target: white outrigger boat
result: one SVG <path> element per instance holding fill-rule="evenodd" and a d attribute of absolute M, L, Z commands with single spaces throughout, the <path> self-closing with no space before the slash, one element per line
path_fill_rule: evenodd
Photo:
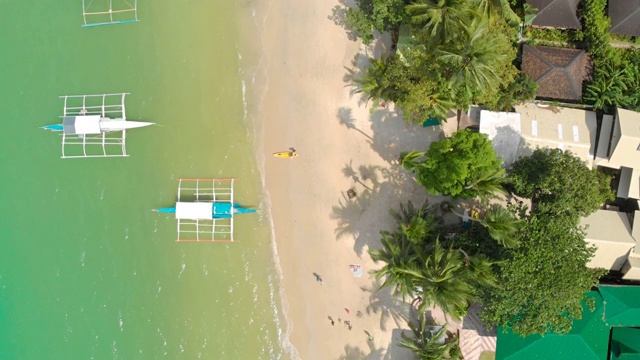
<path fill-rule="evenodd" d="M 126 93 L 118 93 L 116 94 L 61 96 L 64 100 L 62 123 L 44 126 L 43 129 L 62 133 L 62 158 L 113 157 L 126 157 L 126 131 L 155 124 L 150 122 L 127 121 L 126 117 L 125 102 Z"/>
<path fill-rule="evenodd" d="M 215 178 L 213 179 L 179 179 L 177 200 L 174 207 L 160 208 L 153 210 L 162 213 L 176 214 L 178 242 L 234 242 L 233 228 L 235 215 L 253 213 L 257 210 L 244 207 L 234 201 L 234 194 L 233 187 L 235 178 Z"/>

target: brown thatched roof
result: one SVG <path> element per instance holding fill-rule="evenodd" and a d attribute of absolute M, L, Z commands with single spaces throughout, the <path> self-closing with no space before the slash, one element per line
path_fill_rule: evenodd
<path fill-rule="evenodd" d="M 635 36 L 640 36 L 640 0 L 609 0 L 609 16 L 611 19 L 611 26 L 610 33 Z"/>
<path fill-rule="evenodd" d="M 565 100 L 580 100 L 582 97 L 582 82 L 590 75 L 590 58 L 583 50 L 560 48 L 541 46 L 530 46 L 525 44 L 523 47 L 522 62 L 522 72 L 526 74 L 539 84 L 537 93 L 537 97 Z"/>
<path fill-rule="evenodd" d="M 581 29 L 582 27 L 577 14 L 577 10 L 578 0 L 526 0 L 527 3 L 538 9 L 537 15 L 533 21 L 533 25 L 538 26 L 561 28 Z"/>

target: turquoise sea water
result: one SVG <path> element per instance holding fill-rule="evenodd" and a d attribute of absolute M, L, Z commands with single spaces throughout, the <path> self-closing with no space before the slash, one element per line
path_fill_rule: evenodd
<path fill-rule="evenodd" d="M 234 1 L 138 0 L 140 23 L 82 29 L 81 1 L 41 1 L 0 0 L 0 210 L 1 245 L 0 250 L 0 359 L 287 359 L 280 344 L 282 323 L 276 271 L 271 250 L 270 229 L 243 103 L 243 79 L 247 78 L 240 65 L 242 50 L 235 29 L 240 8 Z M 127 116 L 130 120 L 151 121 L 159 125 L 127 132 L 129 158 L 96 159 L 60 159 L 60 138 L 38 127 L 56 123 L 63 107 L 59 95 L 112 93 L 128 91 Z M 178 177 L 237 177 L 235 200 L 259 209 L 259 213 L 236 218 L 235 244 L 177 243 L 175 223 L 170 215 L 154 213 L 150 209 L 173 205 Z"/>

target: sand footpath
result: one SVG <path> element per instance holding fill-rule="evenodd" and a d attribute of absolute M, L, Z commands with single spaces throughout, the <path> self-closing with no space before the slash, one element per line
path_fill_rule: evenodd
<path fill-rule="evenodd" d="M 258 151 L 264 154 L 265 181 L 270 200 L 282 277 L 290 341 L 301 359 L 410 359 L 412 353 L 395 345 L 402 328 L 407 328 L 405 318 L 409 313 L 408 305 L 393 299 L 388 291 L 377 292 L 378 284 L 369 272 L 375 267 L 366 251 L 379 246 L 380 230 L 392 230 L 395 225 L 388 211 L 411 198 L 417 206 L 425 200 L 427 194 L 396 165 L 400 151 L 423 149 L 441 136 L 439 129 L 405 124 L 392 106 L 371 111 L 359 94 L 354 94 L 347 71 L 366 64 L 367 54 L 385 52 L 384 41 L 367 48 L 350 38 L 340 22 L 339 1 L 270 0 L 257 14 L 264 53 L 260 62 L 267 90 L 259 103 L 259 128 Z M 272 152 L 285 151 L 294 146 L 300 155 L 296 160 L 280 159 L 270 156 Z M 357 278 L 349 265 L 361 265 L 362 275 Z M 352 188 L 357 195 L 351 199 L 346 194 Z M 322 282 L 317 281 L 316 274 L 321 276 Z"/>

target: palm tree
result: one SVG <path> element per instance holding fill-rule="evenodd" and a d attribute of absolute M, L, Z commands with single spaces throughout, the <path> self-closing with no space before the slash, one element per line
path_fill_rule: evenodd
<path fill-rule="evenodd" d="M 479 0 L 478 4 L 483 13 L 488 17 L 491 18 L 494 13 L 496 13 L 506 21 L 509 25 L 514 26 L 518 26 L 520 22 L 520 19 L 511 8 L 508 0 Z M 525 4 L 525 6 L 529 4 Z"/>
<path fill-rule="evenodd" d="M 496 196 L 495 193 L 500 193 L 506 196 L 507 192 L 502 185 L 506 182 L 507 175 L 505 170 L 501 168 L 497 170 L 484 172 L 477 176 L 465 189 L 473 189 L 481 199 L 485 200 L 485 201 Z"/>
<path fill-rule="evenodd" d="M 415 279 L 417 292 L 422 301 L 417 309 L 421 314 L 430 306 L 435 306 L 441 308 L 445 314 L 459 321 L 466 313 L 469 302 L 475 299 L 476 295 L 472 285 L 471 275 L 460 252 L 450 247 L 445 249 L 436 238 L 435 243 L 429 248 L 429 255 L 424 259 L 424 263 L 421 267 L 421 276 Z"/>
<path fill-rule="evenodd" d="M 403 204 L 399 211 L 391 211 L 392 216 L 399 222 L 399 229 L 392 233 L 382 232 L 382 248 L 370 250 L 370 255 L 375 262 L 382 261 L 386 263 L 384 267 L 373 272 L 374 276 L 379 280 L 385 278 L 380 289 L 390 286 L 394 287 L 393 293 L 405 298 L 414 294 L 416 280 L 422 276 L 420 267 L 421 261 L 419 261 L 425 242 L 429 242 L 431 238 L 435 236 L 436 226 L 436 220 L 434 215 L 428 211 L 426 203 L 417 210 L 410 201 L 405 208 Z"/>
<path fill-rule="evenodd" d="M 449 339 L 445 339 L 446 335 L 446 328 L 443 326 L 436 331 L 433 330 L 440 325 L 435 324 L 431 326 L 428 326 L 423 316 L 416 322 L 409 322 L 409 326 L 412 332 L 413 337 L 408 336 L 401 332 L 402 339 L 399 343 L 400 346 L 410 349 L 417 355 L 420 360 L 433 360 L 450 359 L 450 353 L 452 349 L 458 346 L 458 339 L 456 335 Z"/>
<path fill-rule="evenodd" d="M 451 66 L 451 76 L 450 85 L 455 89 L 463 86 L 467 94 L 473 93 L 473 90 L 481 91 L 491 86 L 498 86 L 501 82 L 500 76 L 495 71 L 493 64 L 505 55 L 500 49 L 504 44 L 500 43 L 504 40 L 498 36 L 487 35 L 489 21 L 485 19 L 473 21 L 467 28 L 468 41 L 465 42 L 462 48 L 457 51 L 438 50 L 439 54 L 439 59 L 443 62 Z"/>
<path fill-rule="evenodd" d="M 465 217 L 470 220 L 475 221 L 485 227 L 493 239 L 503 246 L 509 248 L 518 246 L 519 242 L 514 236 L 519 228 L 520 221 L 511 212 L 502 206 L 496 205 L 489 208 L 485 213 L 484 218 L 480 219 L 473 217 Z M 465 218 L 464 214 L 453 212 L 460 217 Z"/>
<path fill-rule="evenodd" d="M 509 248 L 519 246 L 519 241 L 513 236 L 519 230 L 520 221 L 514 217 L 513 213 L 501 206 L 494 206 L 486 212 L 484 219 L 481 222 L 488 231 L 491 237 L 503 246 Z"/>
<path fill-rule="evenodd" d="M 378 102 L 382 100 L 390 100 L 394 99 L 393 94 L 394 88 L 387 82 L 386 75 L 388 68 L 388 62 L 384 59 L 370 59 L 370 66 L 364 71 L 360 73 L 360 77 L 354 77 L 353 81 L 360 87 L 354 92 L 359 93 L 363 93 L 367 95 L 367 101 L 373 100 L 374 102 Z"/>
<path fill-rule="evenodd" d="M 400 153 L 400 165 L 408 171 L 413 173 L 417 173 L 421 165 L 423 165 L 423 162 L 417 162 L 416 160 L 425 156 L 426 152 L 413 151 L 406 153 Z"/>
<path fill-rule="evenodd" d="M 476 13 L 468 7 L 466 0 L 421 0 L 421 2 L 411 4 L 406 6 L 406 11 L 412 16 L 411 20 L 413 24 L 421 25 L 423 30 L 433 37 L 443 41 L 454 38 L 461 26 L 467 23 Z"/>
<path fill-rule="evenodd" d="M 407 241 L 402 241 L 403 236 L 383 232 L 381 241 L 382 245 L 382 249 L 375 249 L 368 251 L 374 262 L 382 261 L 386 263 L 383 268 L 373 271 L 374 277 L 379 280 L 384 278 L 384 281 L 379 288 L 393 287 L 393 294 L 404 299 L 414 293 L 416 279 L 421 277 L 421 271 L 416 260 L 417 256 L 414 245 Z"/>

